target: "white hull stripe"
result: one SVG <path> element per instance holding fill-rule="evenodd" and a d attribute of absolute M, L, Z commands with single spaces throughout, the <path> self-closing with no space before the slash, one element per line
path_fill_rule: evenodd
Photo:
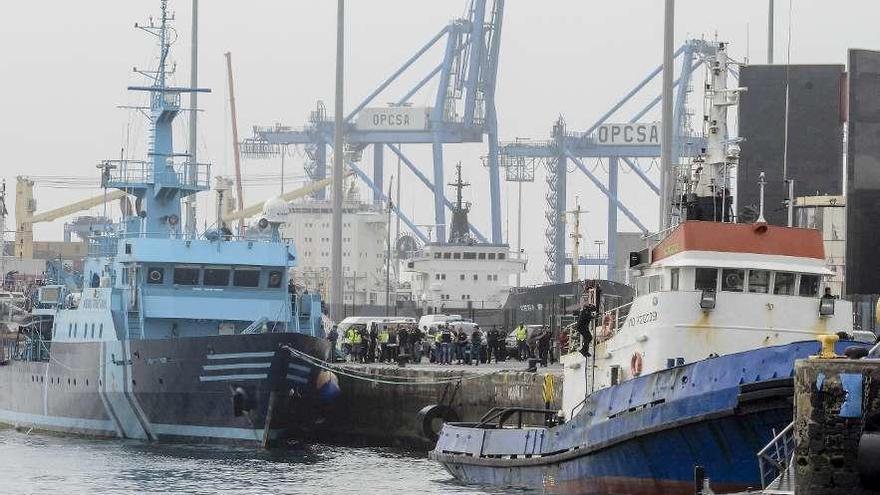
<path fill-rule="evenodd" d="M 274 356 L 274 352 L 249 352 L 245 353 L 239 353 L 217 354 L 208 354 L 206 359 L 213 360 L 231 359 L 246 358 L 253 358 L 270 357 Z"/>
<path fill-rule="evenodd" d="M 287 379 L 299 383 L 307 384 L 308 380 L 299 376 L 287 374 Z"/>
<path fill-rule="evenodd" d="M 241 380 L 259 380 L 268 378 L 268 374 L 237 374 L 235 375 L 229 375 L 207 376 L 200 376 L 199 379 L 202 382 L 222 381 Z"/>
<path fill-rule="evenodd" d="M 153 430 L 160 435 L 170 435 L 192 437 L 202 437 L 262 441 L 264 429 L 254 429 L 227 427 L 215 427 L 188 425 L 168 424 L 153 424 Z M 270 430 L 270 437 L 276 438 L 281 430 Z"/>
<path fill-rule="evenodd" d="M 41 415 L 5 410 L 0 410 L 0 421 L 14 425 L 25 425 L 39 427 L 68 429 L 75 430 L 84 430 L 113 434 L 117 433 L 114 423 L 109 420 L 102 420 Z"/>
<path fill-rule="evenodd" d="M 302 373 L 308 374 L 311 372 L 311 368 L 310 368 L 306 366 L 294 364 L 289 364 L 289 368 L 293 370 L 298 371 Z"/>
<path fill-rule="evenodd" d="M 247 369 L 263 369 L 271 367 L 271 363 L 237 363 L 235 364 L 211 365 L 203 365 L 203 370 L 206 371 L 232 370 Z"/>

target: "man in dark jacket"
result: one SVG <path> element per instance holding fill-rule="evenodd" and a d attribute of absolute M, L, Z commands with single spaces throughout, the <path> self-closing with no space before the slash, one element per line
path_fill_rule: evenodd
<path fill-rule="evenodd" d="M 327 335 L 327 339 L 330 344 L 330 362 L 336 362 L 336 349 L 338 337 L 338 329 L 337 325 L 333 325 L 332 329 L 330 331 Z"/>
<path fill-rule="evenodd" d="M 451 349 L 453 342 L 454 335 L 448 325 L 444 325 L 440 331 L 440 364 L 450 365 L 452 360 L 451 353 Z"/>
<path fill-rule="evenodd" d="M 548 357 L 551 341 L 551 333 L 548 327 L 546 325 L 542 327 L 541 332 L 538 336 L 537 339 L 538 357 L 540 358 L 541 366 L 546 367 L 548 363 Z"/>
<path fill-rule="evenodd" d="M 378 325 L 375 321 L 371 325 L 369 336 L 368 362 L 375 362 L 377 358 L 378 334 Z"/>
<path fill-rule="evenodd" d="M 405 325 L 398 325 L 397 331 L 398 335 L 397 337 L 399 348 L 399 355 L 407 355 L 411 357 L 410 347 L 410 337 L 408 329 Z"/>
<path fill-rule="evenodd" d="M 498 346 L 499 334 L 498 330 L 497 325 L 493 325 L 488 331 L 486 335 L 487 347 L 487 364 L 491 363 L 493 352 L 495 355 L 495 359 L 496 363 L 499 362 Z"/>
<path fill-rule="evenodd" d="M 475 326 L 471 334 L 470 358 L 473 362 L 474 366 L 478 366 L 480 364 L 483 334 L 479 327 L 480 326 Z"/>
<path fill-rule="evenodd" d="M 470 357 L 467 353 L 468 336 L 466 332 L 462 327 L 457 330 L 456 341 L 456 355 L 457 361 L 459 365 L 463 364 Z"/>

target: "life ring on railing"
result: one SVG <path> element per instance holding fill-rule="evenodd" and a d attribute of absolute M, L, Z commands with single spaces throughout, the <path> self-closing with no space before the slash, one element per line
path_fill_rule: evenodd
<path fill-rule="evenodd" d="M 603 318 L 601 329 L 599 333 L 599 338 L 602 340 L 606 340 L 612 337 L 615 328 L 615 322 L 611 315 L 611 314 L 606 313 Z"/>
<path fill-rule="evenodd" d="M 637 377 L 641 375 L 643 366 L 642 357 L 641 353 L 635 352 L 631 358 L 630 369 L 632 377 Z"/>

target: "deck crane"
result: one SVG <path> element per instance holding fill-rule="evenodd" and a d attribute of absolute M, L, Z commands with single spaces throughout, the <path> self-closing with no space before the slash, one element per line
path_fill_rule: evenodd
<path fill-rule="evenodd" d="M 35 182 L 27 177 L 19 176 L 16 183 L 15 234 L 15 257 L 32 260 L 34 254 L 33 237 L 33 224 L 53 221 L 103 204 L 112 201 L 127 197 L 125 191 L 109 191 L 104 194 L 75 202 L 48 211 L 37 213 L 33 190 Z"/>

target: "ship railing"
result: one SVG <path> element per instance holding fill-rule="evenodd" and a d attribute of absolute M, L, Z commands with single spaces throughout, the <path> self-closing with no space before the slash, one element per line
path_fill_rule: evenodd
<path fill-rule="evenodd" d="M 794 422 L 792 422 L 777 434 L 775 434 L 772 440 L 757 454 L 761 479 L 762 488 L 766 488 L 771 483 L 779 476 L 787 470 L 791 461 L 794 451 L 795 446 L 794 429 Z"/>
<path fill-rule="evenodd" d="M 199 189 L 209 189 L 211 173 L 210 174 L 211 164 L 205 163 L 173 162 L 169 160 L 165 170 L 155 171 L 153 163 L 148 161 L 123 159 L 121 160 L 105 160 L 102 165 L 107 169 L 107 181 L 105 185 L 112 187 L 121 187 L 127 185 L 148 184 L 171 185 Z"/>
<path fill-rule="evenodd" d="M 598 343 L 606 341 L 615 335 L 626 323 L 632 304 L 631 302 L 604 312 L 601 320 L 596 323 L 596 342 Z"/>
<path fill-rule="evenodd" d="M 153 232 L 119 232 L 93 235 L 88 238 L 88 257 L 109 257 L 116 256 L 119 241 L 127 239 L 148 238 L 158 238 L 178 240 L 193 240 L 194 238 L 190 233 L 173 231 Z M 290 246 L 294 240 L 288 238 L 283 238 L 276 240 L 268 238 L 235 235 L 233 234 L 227 235 L 219 234 L 219 241 L 244 241 L 254 243 L 262 243 L 279 242 Z M 198 235 L 195 239 L 208 240 L 202 235 Z"/>

